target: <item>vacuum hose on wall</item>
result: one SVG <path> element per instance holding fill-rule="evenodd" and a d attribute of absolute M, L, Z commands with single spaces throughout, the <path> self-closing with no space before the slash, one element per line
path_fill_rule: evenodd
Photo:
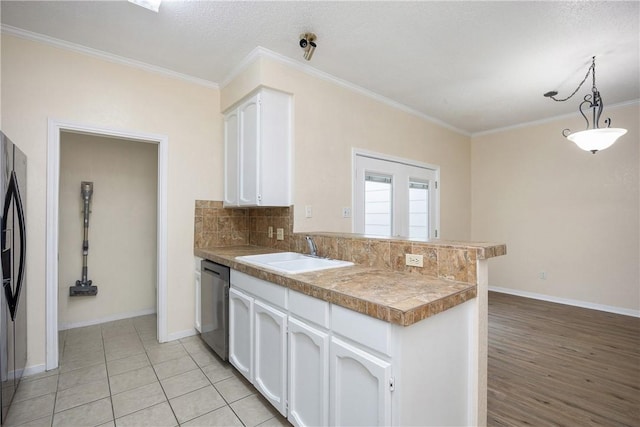
<path fill-rule="evenodd" d="M 77 280 L 75 286 L 71 286 L 69 290 L 71 296 L 93 296 L 97 295 L 97 286 L 93 286 L 91 280 L 88 280 L 88 269 L 87 262 L 89 245 L 88 240 L 89 219 L 90 209 L 90 204 L 93 193 L 93 182 L 82 181 L 81 184 L 81 194 L 83 202 L 83 221 L 84 233 L 82 247 L 83 260 L 82 271 L 82 276 L 81 280 Z"/>

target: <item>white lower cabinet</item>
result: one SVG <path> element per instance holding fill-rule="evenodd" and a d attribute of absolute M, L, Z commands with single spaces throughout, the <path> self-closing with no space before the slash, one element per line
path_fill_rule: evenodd
<path fill-rule="evenodd" d="M 194 326 L 198 333 L 202 333 L 201 322 L 201 311 L 200 313 L 201 305 L 201 271 L 196 270 L 194 274 L 195 294 L 195 313 Z"/>
<path fill-rule="evenodd" d="M 283 415 L 287 415 L 286 401 L 287 393 L 287 314 L 280 311 L 258 300 L 254 300 L 254 385 L 273 406 Z"/>
<path fill-rule="evenodd" d="M 468 375 L 477 360 L 471 350 L 470 344 L 474 338 L 472 327 L 475 310 L 474 301 L 469 301 L 407 327 L 392 324 L 294 291 L 236 271 L 232 269 L 229 311 L 229 360 L 294 426 L 330 426 L 477 425 L 473 375 Z"/>
<path fill-rule="evenodd" d="M 328 426 L 329 412 L 329 337 L 328 333 L 318 330 L 295 318 L 289 316 L 289 409 L 288 418 L 291 423 L 297 427 L 304 426 Z"/>
<path fill-rule="evenodd" d="M 248 380 L 253 384 L 253 360 L 254 354 L 253 337 L 254 299 L 234 288 L 230 288 L 229 295 L 229 362 Z"/>
<path fill-rule="evenodd" d="M 391 425 L 391 364 L 339 339 L 332 337 L 330 350 L 331 366 L 330 419 L 329 424 L 335 426 L 386 426 Z"/>

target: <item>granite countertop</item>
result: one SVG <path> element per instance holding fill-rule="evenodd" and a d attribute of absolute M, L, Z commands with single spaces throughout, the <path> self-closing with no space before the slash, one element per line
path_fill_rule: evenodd
<path fill-rule="evenodd" d="M 234 259 L 239 256 L 279 252 L 275 249 L 255 246 L 225 246 L 193 250 L 196 256 L 228 266 L 233 269 L 288 288 L 391 323 L 407 326 L 446 310 L 476 297 L 477 291 L 475 284 L 453 281 L 359 265 L 299 274 L 284 274 L 254 266 Z"/>

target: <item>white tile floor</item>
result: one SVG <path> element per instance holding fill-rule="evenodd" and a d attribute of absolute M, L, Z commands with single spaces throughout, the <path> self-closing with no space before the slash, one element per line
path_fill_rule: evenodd
<path fill-rule="evenodd" d="M 149 315 L 60 332 L 60 369 L 23 378 L 14 399 L 7 421 L 10 426 L 273 426 L 289 426 L 288 422 L 278 414 L 232 366 L 222 361 L 196 336 L 160 345 L 156 339 L 156 315 Z"/>

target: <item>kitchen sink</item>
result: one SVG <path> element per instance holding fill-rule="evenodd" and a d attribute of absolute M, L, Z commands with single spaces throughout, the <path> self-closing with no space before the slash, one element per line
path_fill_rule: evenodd
<path fill-rule="evenodd" d="M 289 274 L 295 274 L 322 270 L 342 267 L 353 266 L 352 262 L 311 256 L 293 252 L 280 252 L 278 253 L 262 254 L 236 257 L 236 259 L 253 265 Z"/>

